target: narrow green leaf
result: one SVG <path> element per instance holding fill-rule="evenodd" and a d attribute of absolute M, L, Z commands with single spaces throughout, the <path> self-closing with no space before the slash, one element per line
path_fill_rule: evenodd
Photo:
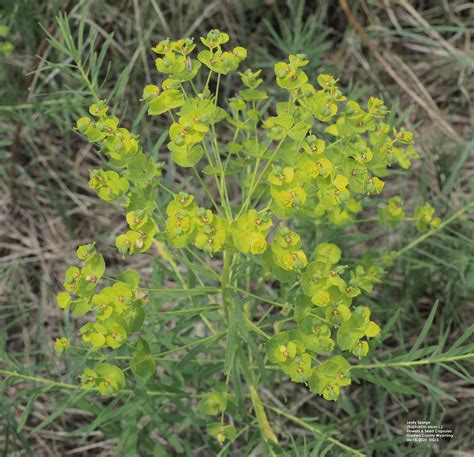
<path fill-rule="evenodd" d="M 426 338 L 432 325 L 435 316 L 438 308 L 439 300 L 436 301 L 418 337 L 409 353 L 408 352 L 408 357 L 419 348 Z"/>

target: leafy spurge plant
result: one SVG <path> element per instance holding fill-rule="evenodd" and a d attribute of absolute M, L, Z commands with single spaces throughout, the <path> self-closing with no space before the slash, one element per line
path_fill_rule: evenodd
<path fill-rule="evenodd" d="M 221 319 L 215 323 L 227 336 L 227 350 L 223 368 L 226 383 L 203 395 L 199 411 L 222 419 L 209 425 L 209 433 L 220 442 L 237 436 L 234 426 L 225 422 L 225 414 L 235 411 L 236 400 L 231 391 L 230 379 L 244 377 L 260 429 L 267 440 L 276 441 L 259 396 L 253 365 L 263 366 L 263 356 L 291 378 L 327 400 L 338 400 L 342 389 L 351 384 L 351 366 L 370 352 L 370 341 L 382 330 L 373 319 L 365 297 L 381 279 L 391 256 L 365 256 L 355 261 L 343 255 L 342 248 L 325 238 L 324 227 L 328 225 L 342 229 L 355 223 L 371 197 L 380 194 L 392 167 L 408 168 L 416 156 L 411 131 L 393 129 L 384 120 L 388 112 L 382 100 L 371 96 L 366 106 L 345 97 L 333 75 L 318 74 L 316 87 L 303 69 L 309 63 L 303 54 L 290 55 L 288 61 L 276 63 L 274 70 L 282 101 L 274 101 L 262 87 L 261 71 L 244 70 L 238 73 L 244 87 L 227 100 L 219 92 L 222 77 L 239 70 L 248 53 L 241 47 L 228 48 L 229 35 L 214 29 L 201 40 L 204 51 L 190 38 L 175 41 L 165 40 L 153 47 L 158 72 L 164 75 L 162 82 L 144 87 L 142 100 L 152 121 L 170 119 L 166 149 L 177 166 L 192 169 L 207 200 L 190 193 L 190 188 L 170 189 L 163 182 L 168 171 L 142 148 L 139 137 L 128 130 L 110 110 L 106 100 L 94 100 L 88 115 L 77 120 L 77 131 L 95 145 L 108 160 L 106 167 L 90 171 L 89 187 L 105 202 L 119 201 L 129 229 L 115 238 L 116 250 L 123 256 L 157 251 L 159 258 L 177 271 L 172 252 L 182 252 L 206 265 L 206 258 L 222 258 L 222 270 L 209 276 L 209 285 L 200 280 L 204 296 L 210 287 L 218 284 L 221 297 Z M 57 298 L 58 305 L 76 317 L 91 316 L 79 331 L 82 342 L 102 360 L 84 371 L 80 379 L 84 388 L 94 388 L 104 395 L 116 394 L 127 384 L 133 386 L 133 377 L 123 375 L 128 368 L 141 380 L 156 377 L 156 359 L 150 350 L 161 338 L 147 342 L 142 331 L 148 312 L 154 305 L 137 272 L 129 269 L 114 277 L 105 277 L 105 262 L 94 243 L 78 247 L 77 256 L 82 265 L 67 269 L 64 288 Z M 405 213 L 401 196 L 393 196 L 379 207 L 379 221 L 393 228 L 403 221 Z M 288 298 L 281 304 L 252 293 L 254 281 L 278 281 Z M 258 325 L 263 318 L 255 305 L 266 301 L 282 308 L 281 319 L 274 320 L 273 335 L 269 335 Z M 440 224 L 429 204 L 417 208 L 412 219 L 421 232 Z M 70 347 L 69 340 L 59 339 L 55 345 L 61 353 Z M 256 345 L 248 335 L 251 331 L 260 339 Z"/>

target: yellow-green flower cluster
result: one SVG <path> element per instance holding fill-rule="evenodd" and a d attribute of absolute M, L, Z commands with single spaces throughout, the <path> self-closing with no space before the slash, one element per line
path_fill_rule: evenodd
<path fill-rule="evenodd" d="M 179 248 L 192 244 L 199 249 L 209 254 L 211 254 L 222 251 L 227 238 L 228 224 L 226 220 L 212 213 L 212 211 L 198 207 L 194 203 L 194 197 L 186 193 L 178 193 L 167 207 L 166 234 L 168 239 L 173 246 Z"/>
<path fill-rule="evenodd" d="M 84 388 L 88 388 L 90 389 L 95 388 L 103 395 L 110 395 L 121 390 L 125 384 L 125 377 L 122 370 L 116 366 L 106 363 L 98 364 L 95 369 L 85 368 L 83 373 L 81 376 L 81 383 Z"/>
<path fill-rule="evenodd" d="M 221 46 L 229 41 L 229 35 L 218 30 L 211 30 L 205 38 L 201 37 L 201 42 L 209 49 L 201 51 L 198 55 L 198 60 L 215 73 L 225 75 L 231 71 L 235 71 L 239 66 L 242 61 L 246 59 L 247 55 L 247 49 L 240 47 L 236 47 L 231 50 L 233 51 L 224 51 Z"/>
<path fill-rule="evenodd" d="M 110 158 L 108 166 L 115 169 L 108 170 L 100 169 L 91 170 L 90 174 L 89 187 L 96 190 L 99 197 L 105 201 L 123 200 L 123 205 L 128 209 L 127 220 L 130 230 L 124 234 L 117 236 L 116 245 L 120 253 L 127 254 L 142 253 L 149 249 L 158 230 L 151 214 L 155 208 L 154 198 L 156 190 L 156 177 L 161 175 L 161 165 L 156 163 L 152 158 L 147 158 L 138 143 L 138 137 L 130 133 L 127 129 L 120 127 L 118 117 L 107 115 L 108 107 L 104 99 L 90 106 L 89 112 L 95 119 L 88 117 L 82 117 L 77 122 L 77 130 L 86 137 L 92 143 L 100 143 L 102 151 Z"/>
<path fill-rule="evenodd" d="M 79 333 L 83 340 L 92 350 L 97 351 L 106 348 L 116 350 L 127 342 L 130 334 L 139 331 L 142 327 L 145 316 L 143 308 L 149 298 L 139 288 L 139 274 L 132 270 L 127 270 L 117 276 L 113 285 L 97 291 L 97 286 L 105 271 L 105 263 L 102 255 L 97 252 L 94 244 L 80 245 L 77 251 L 77 256 L 83 263 L 81 268 L 71 267 L 66 272 L 64 284 L 66 291 L 58 294 L 57 299 L 58 306 L 65 310 L 71 309 L 73 316 L 78 317 L 89 313 L 96 319 L 88 322 L 80 328 Z M 108 364 L 99 364 L 95 370 L 86 369 L 81 379 L 84 387 L 96 387 L 104 395 L 112 393 L 121 389 L 125 382 L 121 368 Z M 70 348 L 70 340 L 66 338 L 59 338 L 55 344 L 55 349 L 61 354 Z"/>
<path fill-rule="evenodd" d="M 380 272 L 375 265 L 368 266 L 369 275 L 361 264 L 352 272 L 348 281 L 342 278 L 348 267 L 338 264 L 341 258 L 341 251 L 335 244 L 323 243 L 317 246 L 312 256 L 312 260 L 309 264 L 304 263 L 301 268 L 307 266 L 301 276 L 301 283 L 304 294 L 297 297 L 294 316 L 297 326 L 296 330 L 278 333 L 266 344 L 267 354 L 270 360 L 279 364 L 283 371 L 291 376 L 294 382 L 307 382 L 313 391 L 330 400 L 337 400 L 341 387 L 350 384 L 349 364 L 343 357 L 335 356 L 313 368 L 312 362 L 317 355 L 332 353 L 337 346 L 342 351 L 349 351 L 358 358 L 367 355 L 369 348 L 367 339 L 375 337 L 380 331 L 379 325 L 370 320 L 370 310 L 366 307 L 351 308 L 353 299 L 361 294 L 361 290 L 371 290 L 372 284 L 379 280 L 377 276 Z M 296 234 L 283 229 L 275 239 L 280 238 L 280 243 L 294 244 L 299 247 L 300 239 Z M 339 381 L 332 379 L 332 374 L 326 370 L 330 363 L 336 363 L 345 376 Z"/>
<path fill-rule="evenodd" d="M 232 225 L 231 230 L 233 243 L 236 249 L 242 253 L 247 254 L 249 253 L 255 255 L 263 254 L 267 248 L 267 244 L 266 237 L 273 224 L 272 220 L 268 212 L 258 213 L 254 208 L 249 211 L 241 215 Z"/>
<path fill-rule="evenodd" d="M 424 232 L 430 229 L 436 229 L 439 225 L 441 223 L 441 219 L 438 217 L 434 217 L 435 209 L 429 204 L 423 204 L 416 208 L 414 215 L 414 219 L 416 224 L 417 231 Z"/>

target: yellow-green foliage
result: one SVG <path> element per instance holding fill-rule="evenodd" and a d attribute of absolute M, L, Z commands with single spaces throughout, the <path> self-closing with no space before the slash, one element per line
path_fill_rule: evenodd
<path fill-rule="evenodd" d="M 155 116 L 170 117 L 167 148 L 176 165 L 214 177 L 218 196 L 205 187 L 209 199 L 206 207 L 200 207 L 192 194 L 170 190 L 162 182 L 163 166 L 144 153 L 139 140 L 109 110 L 106 100 L 97 101 L 89 109 L 90 117 L 79 118 L 76 129 L 108 157 L 107 167 L 91 171 L 89 184 L 103 201 L 120 201 L 129 230 L 116 238 L 116 247 L 123 256 L 149 252 L 156 240 L 168 242 L 173 248 L 196 248 L 203 256 L 230 255 L 234 261 L 222 270 L 223 301 L 228 287 L 229 269 L 238 269 L 239 262 L 251 260 L 260 266 L 263 276 L 297 284 L 292 309 L 293 325 L 275 326 L 275 334 L 265 344 L 267 361 L 278 365 L 293 381 L 307 384 L 309 389 L 329 400 L 338 399 L 341 389 L 351 383 L 349 358 L 366 356 L 370 349 L 370 339 L 379 335 L 380 327 L 372 320 L 369 306 L 353 306 L 353 300 L 371 292 L 384 273 L 383 259 L 362 258 L 357 265 L 346 266 L 340 247 L 324 241 L 308 250 L 308 237 L 298 231 L 296 221 L 309 221 L 315 225 L 327 223 L 342 227 L 355 223 L 369 196 L 380 194 L 391 167 L 407 168 L 416 156 L 411 131 L 391 129 L 384 120 L 388 112 L 382 100 L 371 96 L 366 105 L 347 99 L 334 76 L 319 73 L 314 86 L 303 68 L 309 63 L 303 54 L 290 55 L 288 61 L 275 64 L 276 85 L 285 101 L 268 104 L 269 95 L 264 89 L 261 71 L 246 70 L 239 73 L 243 87 L 220 106 L 219 85 L 222 77 L 239 69 L 248 54 L 244 48 L 228 46 L 229 36 L 215 29 L 200 39 L 205 49 L 199 51 L 193 40 L 163 41 L 151 49 L 157 54 L 156 69 L 165 76 L 160 85 L 146 85 L 142 96 L 152 123 Z M 77 254 L 83 265 L 67 269 L 63 292 L 58 295 L 58 305 L 77 317 L 88 314 L 96 317 L 79 329 L 84 345 L 103 357 L 125 345 L 131 352 L 129 368 L 138 376 L 151 377 L 157 369 L 148 342 L 137 338 L 146 317 L 147 295 L 140 290 L 138 273 L 129 270 L 111 279 L 112 285 L 99 286 L 105 270 L 104 259 L 92 244 L 79 247 Z M 84 370 L 82 386 L 96 388 L 105 396 L 118 391 L 127 383 L 121 367 L 103 362 Z M 199 410 L 212 415 L 223 414 L 234 399 L 226 390 L 206 394 Z M 401 197 L 395 196 L 379 208 L 380 221 L 393 227 L 405 218 Z M 417 209 L 413 217 L 420 232 L 440 223 L 431 207 L 425 205 Z M 232 425 L 211 424 L 208 431 L 221 442 L 236 435 Z M 241 200 L 228 194 L 231 179 L 241 184 Z M 167 199 L 166 215 L 158 211 L 157 200 Z M 67 350 L 69 342 L 62 339 L 57 342 L 58 351 Z M 215 91 L 210 90 L 213 75 L 218 77 Z M 231 132 L 231 137 L 220 136 L 219 132 Z"/>

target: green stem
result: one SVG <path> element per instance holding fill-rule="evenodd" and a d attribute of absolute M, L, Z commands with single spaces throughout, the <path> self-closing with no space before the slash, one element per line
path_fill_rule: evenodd
<path fill-rule="evenodd" d="M 469 209 L 474 208 L 474 201 L 462 208 L 447 219 L 442 222 L 439 226 L 424 234 L 419 237 L 397 252 L 394 256 L 398 257 L 402 255 L 436 233 L 452 222 L 459 218 L 462 214 L 466 213 Z"/>
<path fill-rule="evenodd" d="M 96 103 L 100 101 L 100 99 L 99 95 L 96 91 L 91 82 L 86 72 L 83 67 L 81 62 L 77 61 L 76 60 L 76 65 L 80 73 L 83 80 L 87 86 Z"/>
<path fill-rule="evenodd" d="M 175 197 L 175 193 L 173 191 L 163 184 L 158 180 L 156 180 L 156 184 L 160 187 L 164 189 L 167 192 L 174 198 Z"/>
<path fill-rule="evenodd" d="M 205 94 L 208 88 L 211 77 L 213 73 L 212 69 L 211 71 L 210 69 L 208 76 L 203 92 L 203 94 Z"/>
<path fill-rule="evenodd" d="M 218 74 L 216 86 L 215 96 L 215 100 L 214 105 L 217 106 L 218 100 L 219 89 L 221 77 L 221 74 Z"/>
<path fill-rule="evenodd" d="M 218 339 L 228 333 L 224 331 L 223 332 L 217 333 L 207 337 L 198 339 L 191 342 L 182 346 L 178 347 L 165 351 L 159 353 L 152 356 L 153 359 L 166 355 L 184 350 L 194 346 L 204 344 Z"/>
<path fill-rule="evenodd" d="M 203 260 L 194 252 L 189 247 L 185 247 L 184 250 L 191 255 L 198 261 L 202 264 L 202 266 L 206 268 L 207 272 L 211 275 L 217 280 L 220 280 L 220 275 L 216 272 L 214 270 L 210 269 L 208 264 Z"/>
<path fill-rule="evenodd" d="M 293 307 L 289 305 L 283 304 L 257 295 L 242 289 L 238 288 L 236 288 L 236 290 L 248 296 L 261 301 L 264 303 L 267 303 L 281 308 L 292 309 L 293 309 Z M 340 325 L 331 322 L 313 313 L 310 313 L 311 316 L 316 318 L 332 326 L 340 327 L 338 326 Z"/>
<path fill-rule="evenodd" d="M 212 124 L 212 131 L 214 139 L 215 149 L 215 153 L 217 158 L 217 162 L 219 167 L 220 177 L 220 186 L 222 198 L 222 204 L 228 220 L 230 222 L 232 222 L 233 218 L 227 186 L 227 180 L 226 182 L 224 167 L 220 155 L 214 124 Z"/>
<path fill-rule="evenodd" d="M 175 122 L 176 124 L 176 120 L 171 110 L 168 110 L 168 112 L 174 124 Z"/>
<path fill-rule="evenodd" d="M 202 187 L 208 196 L 211 201 L 212 204 L 216 210 L 218 214 L 221 214 L 220 208 L 217 204 L 208 187 L 203 180 L 200 175 L 199 172 L 195 166 L 192 167 L 196 176 Z"/>
<path fill-rule="evenodd" d="M 195 96 L 198 96 L 198 92 L 191 79 L 190 81 L 189 81 L 192 88 L 194 92 Z"/>
<path fill-rule="evenodd" d="M 10 376 L 26 380 L 40 383 L 45 384 L 52 386 L 57 387 L 68 389 L 77 389 L 82 387 L 78 385 L 71 384 L 55 381 L 45 378 L 34 376 L 24 374 L 12 371 L 6 370 L 0 370 L 0 374 L 2 374 L 6 376 Z"/>
<path fill-rule="evenodd" d="M 189 98 L 186 91 L 185 90 L 182 83 L 180 83 L 180 88 L 186 100 Z"/>
<path fill-rule="evenodd" d="M 214 165 L 214 161 L 212 160 L 211 155 L 207 146 L 205 142 L 203 141 L 202 145 L 206 156 L 206 158 L 211 168 L 214 170 L 218 167 L 218 163 L 216 160 L 216 165 Z M 224 197 L 221 191 L 220 182 L 218 178 L 216 173 L 213 173 L 213 177 L 215 181 L 218 192 L 222 205 L 225 207 Z M 219 211 L 220 215 L 221 213 L 220 208 Z M 215 137 L 215 133 L 214 131 L 214 135 Z M 214 144 L 213 147 L 214 149 Z"/>
<path fill-rule="evenodd" d="M 244 200 L 242 208 L 244 210 L 248 206 L 253 190 L 256 179 L 257 174 L 261 161 L 261 157 L 257 157 L 252 175 L 251 182 L 249 188 L 249 193 L 248 197 Z M 255 148 L 255 152 L 259 151 L 258 150 L 258 137 L 257 122 L 256 120 L 254 130 Z M 252 102 L 253 111 L 256 111 L 256 103 Z"/>
<path fill-rule="evenodd" d="M 271 156 L 265 165 L 262 171 L 256 180 L 255 179 L 258 169 L 259 164 L 260 166 L 260 158 L 257 158 L 256 164 L 252 178 L 252 181 L 249 189 L 249 193 L 239 212 L 239 215 L 246 210 L 249 204 L 255 190 L 271 164 L 276 156 L 284 141 L 284 137 L 276 147 Z"/>
<path fill-rule="evenodd" d="M 233 255 L 231 255 L 228 251 L 224 250 L 223 255 L 223 269 L 221 279 L 221 290 L 223 305 L 227 315 L 229 300 L 229 293 L 228 286 L 230 281 L 231 265 Z"/>
<path fill-rule="evenodd" d="M 245 318 L 248 325 L 251 329 L 262 336 L 267 340 L 269 340 L 271 337 L 266 333 L 262 330 L 249 319 L 247 317 Z"/>
<path fill-rule="evenodd" d="M 229 165 L 232 154 L 233 148 L 229 153 L 226 159 L 224 167 L 224 173 L 226 173 Z M 233 143 L 234 143 L 237 137 L 239 132 L 239 128 L 236 128 L 232 142 Z"/>
<path fill-rule="evenodd" d="M 203 344 L 216 340 L 225 335 L 228 331 L 223 331 L 219 333 L 215 333 L 207 337 L 198 339 L 195 340 L 182 346 L 176 347 L 172 349 L 155 354 L 151 355 L 153 360 L 162 360 L 164 355 L 168 355 L 174 353 L 179 352 L 186 349 Z M 131 359 L 131 356 L 115 356 L 113 360 L 127 360 Z"/>
<path fill-rule="evenodd" d="M 220 154 L 216 131 L 215 130 L 215 124 L 211 122 L 212 141 L 216 162 L 220 173 L 220 177 L 218 185 L 219 193 L 221 198 L 221 202 L 225 212 L 227 218 L 231 223 L 232 219 L 232 213 L 229 200 L 225 177 L 224 169 Z M 217 107 L 221 76 L 222 75 L 218 74 L 216 86 L 214 105 Z"/>
<path fill-rule="evenodd" d="M 280 415 L 305 428 L 311 431 L 316 434 L 323 435 L 325 433 L 310 424 L 278 408 L 266 404 L 265 406 L 269 409 Z M 343 449 L 350 452 L 354 455 L 361 457 L 365 457 L 365 455 L 359 451 L 350 447 L 335 439 L 329 436 L 326 436 L 325 439 L 330 442 Z"/>
<path fill-rule="evenodd" d="M 217 305 L 210 305 L 212 306 L 207 306 L 188 309 L 175 310 L 171 311 L 158 312 L 154 313 L 152 312 L 147 313 L 147 315 L 154 316 L 166 316 L 183 315 L 199 313 L 209 311 L 213 311 L 219 308 L 219 306 Z"/>
<path fill-rule="evenodd" d="M 211 287 L 204 287 L 191 289 L 189 288 L 150 288 L 140 287 L 140 289 L 144 291 L 169 293 L 170 292 L 184 292 L 182 293 L 191 292 L 198 292 L 203 295 L 214 294 L 219 293 L 220 289 Z"/>
<path fill-rule="evenodd" d="M 180 282 L 183 290 L 189 290 L 183 277 L 179 270 L 178 266 L 169 252 L 166 246 L 160 242 L 155 241 L 155 245 L 157 249 L 160 254 L 169 264 L 174 272 L 179 282 Z"/>
<path fill-rule="evenodd" d="M 351 370 L 364 369 L 392 368 L 395 367 L 406 367 L 433 364 L 454 362 L 460 360 L 466 360 L 474 358 L 474 354 L 471 353 L 462 355 L 449 357 L 429 358 L 418 360 L 412 361 L 390 362 L 384 363 L 384 362 L 375 364 L 357 365 L 351 367 Z"/>
<path fill-rule="evenodd" d="M 93 392 L 97 392 L 98 390 L 94 388 L 86 388 L 80 385 L 72 384 L 65 383 L 51 380 L 46 378 L 35 376 L 28 375 L 12 371 L 6 370 L 0 370 L 0 374 L 7 376 L 34 382 L 64 389 L 83 390 Z M 182 394 L 176 394 L 169 392 L 151 391 L 147 391 L 147 394 L 151 396 L 176 397 L 182 397 Z M 132 390 L 128 389 L 122 389 L 120 393 L 132 394 L 136 393 Z M 186 393 L 185 397 L 186 396 L 194 398 L 199 398 L 203 395 L 192 394 Z"/>
<path fill-rule="evenodd" d="M 260 165 L 261 159 L 260 157 L 257 157 L 252 175 L 252 176 L 249 188 L 249 192 L 242 206 L 242 211 L 245 211 L 249 204 L 254 190 L 254 187 L 256 180 L 257 173 Z M 240 216 L 240 211 L 239 214 Z"/>
<path fill-rule="evenodd" d="M 272 305 L 283 308 L 293 308 L 289 305 L 284 304 L 262 297 L 257 295 L 243 289 L 237 288 L 236 289 L 236 290 L 246 295 L 261 301 L 264 303 L 272 304 Z"/>

